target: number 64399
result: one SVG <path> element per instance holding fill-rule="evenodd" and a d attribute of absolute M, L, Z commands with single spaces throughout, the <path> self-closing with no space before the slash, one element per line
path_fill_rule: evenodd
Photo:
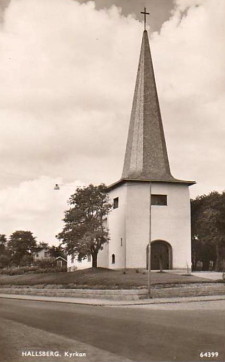
<path fill-rule="evenodd" d="M 218 357 L 219 355 L 219 353 L 217 352 L 201 352 L 200 355 L 200 357 L 204 357 L 209 358 Z"/>

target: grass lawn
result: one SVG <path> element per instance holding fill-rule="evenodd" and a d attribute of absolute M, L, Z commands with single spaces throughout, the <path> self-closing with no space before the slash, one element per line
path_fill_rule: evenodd
<path fill-rule="evenodd" d="M 116 288 L 120 289 L 141 288 L 146 288 L 148 281 L 148 276 L 147 271 L 142 271 L 136 272 L 136 270 L 126 270 L 125 274 L 123 270 L 112 270 L 100 268 L 96 269 L 89 268 L 91 269 L 79 270 L 67 273 L 65 272 L 55 273 L 33 274 L 16 275 L 12 276 L 6 275 L 0 275 L 0 287 L 6 285 L 28 286 L 37 285 L 41 287 L 53 286 L 64 288 L 85 288 L 112 289 Z M 193 283 L 212 282 L 212 280 L 200 278 L 195 276 L 180 275 L 172 273 L 166 272 L 161 273 L 157 272 L 151 272 L 151 281 L 152 285 L 164 285 Z"/>

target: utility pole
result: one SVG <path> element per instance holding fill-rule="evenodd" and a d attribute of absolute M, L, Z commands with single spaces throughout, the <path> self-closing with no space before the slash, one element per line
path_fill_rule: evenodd
<path fill-rule="evenodd" d="M 148 253 L 148 296 L 149 298 L 153 297 L 151 295 L 151 221 L 152 217 L 151 212 L 151 182 L 149 182 L 149 236 Z"/>

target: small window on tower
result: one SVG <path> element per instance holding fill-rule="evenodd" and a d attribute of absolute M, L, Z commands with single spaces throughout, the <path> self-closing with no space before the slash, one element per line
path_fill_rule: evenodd
<path fill-rule="evenodd" d="M 167 195 L 160 195 L 152 194 L 151 197 L 151 203 L 152 205 L 165 206 L 167 205 Z"/>
<path fill-rule="evenodd" d="M 114 198 L 113 201 L 113 209 L 114 209 L 118 208 L 119 204 L 119 198 L 117 197 L 118 198 Z"/>
<path fill-rule="evenodd" d="M 115 264 L 115 254 L 112 254 L 112 264 Z"/>

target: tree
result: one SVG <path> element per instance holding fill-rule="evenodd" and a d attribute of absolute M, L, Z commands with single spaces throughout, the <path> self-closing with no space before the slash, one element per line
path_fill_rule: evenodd
<path fill-rule="evenodd" d="M 69 201 L 70 209 L 66 211 L 64 220 L 65 224 L 63 231 L 57 235 L 58 239 L 62 240 L 62 244 L 65 245 L 65 249 L 68 254 L 78 255 L 79 260 L 86 258 L 88 255 L 92 255 L 92 267 L 97 267 L 97 257 L 99 250 L 103 250 L 103 245 L 109 241 L 109 236 L 108 231 L 103 224 L 104 220 L 112 208 L 112 205 L 109 200 L 106 186 L 103 184 L 94 187 L 91 183 L 89 186 L 77 189 L 75 193 L 70 197 Z"/>
<path fill-rule="evenodd" d="M 24 259 L 22 258 L 26 255 L 31 255 L 36 246 L 36 242 L 35 238 L 32 233 L 33 232 L 27 231 L 15 231 L 10 237 L 8 244 L 8 248 L 11 253 L 12 257 L 12 261 L 17 265 L 21 265 L 20 264 Z"/>
<path fill-rule="evenodd" d="M 40 249 L 49 249 L 49 247 L 48 243 L 44 242 L 40 242 L 37 244 L 37 248 Z"/>
<path fill-rule="evenodd" d="M 48 252 L 50 257 L 55 258 L 59 257 L 60 256 L 66 258 L 65 254 L 64 253 L 64 249 L 63 249 L 61 244 L 58 246 L 54 246 L 54 245 L 50 247 Z"/>
<path fill-rule="evenodd" d="M 0 269 L 4 268 L 8 266 L 11 260 L 10 256 L 6 253 L 5 254 L 1 254 L 0 257 Z"/>
<path fill-rule="evenodd" d="M 0 234 L 0 255 L 3 255 L 5 252 L 6 251 L 7 239 L 5 234 Z"/>
<path fill-rule="evenodd" d="M 32 254 L 25 254 L 25 256 L 24 254 L 20 260 L 19 265 L 21 267 L 26 266 L 30 266 L 32 265 L 34 260 Z"/>
<path fill-rule="evenodd" d="M 212 192 L 208 195 L 204 195 L 197 198 L 191 202 L 192 228 L 192 257 L 193 267 L 194 269 L 198 260 L 203 261 L 203 270 L 208 270 L 210 261 L 214 262 L 216 271 L 221 269 L 222 262 L 225 257 L 224 253 L 225 243 L 225 193 Z"/>
<path fill-rule="evenodd" d="M 8 266 L 11 260 L 11 256 L 7 246 L 7 239 L 5 234 L 0 234 L 0 269 Z"/>

